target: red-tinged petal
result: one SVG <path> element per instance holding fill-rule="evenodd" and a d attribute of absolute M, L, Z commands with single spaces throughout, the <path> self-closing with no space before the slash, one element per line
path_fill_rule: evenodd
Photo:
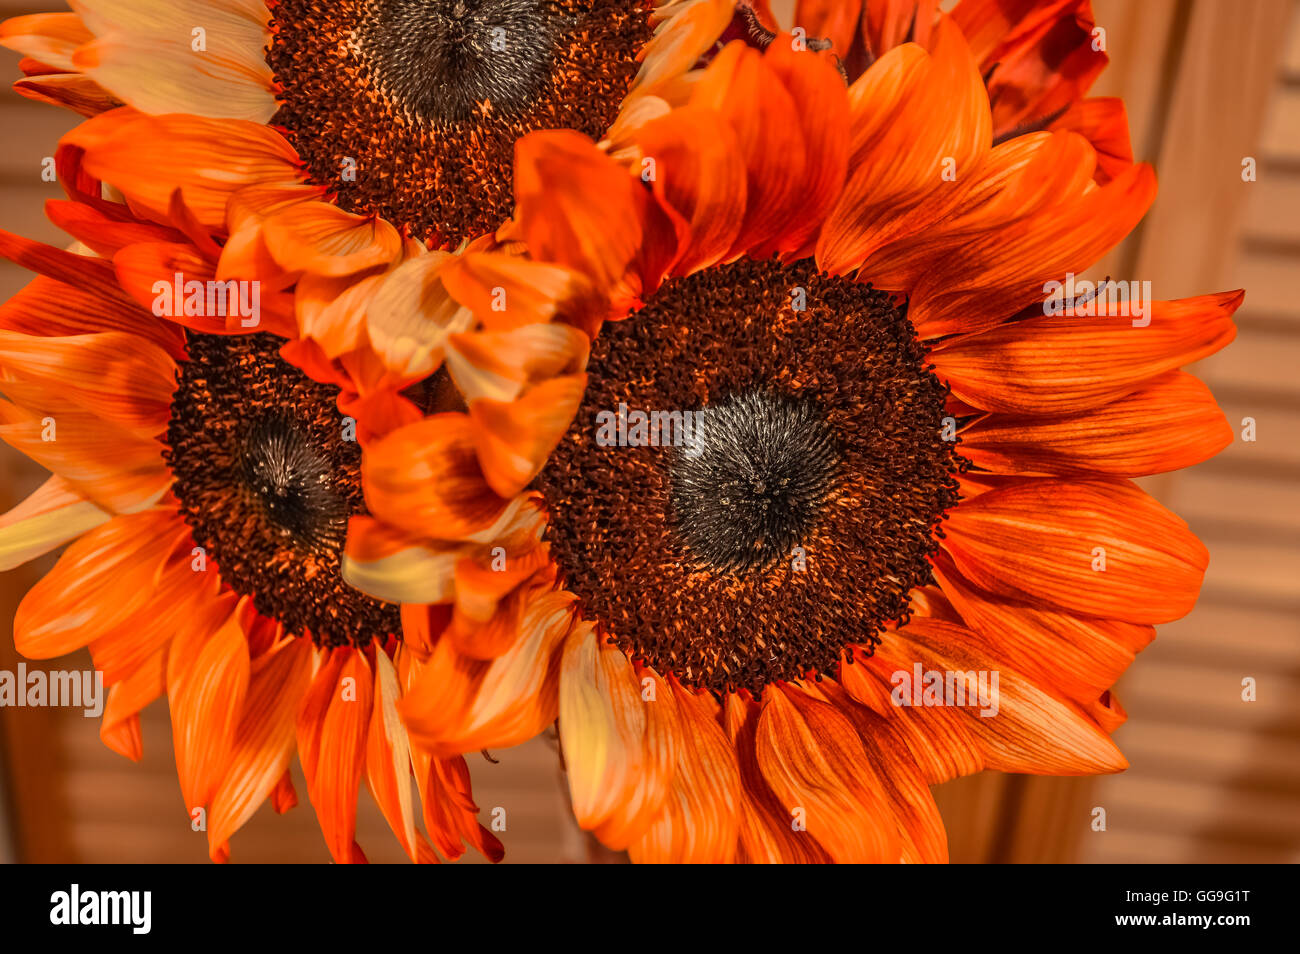
<path fill-rule="evenodd" d="M 993 593 L 1091 615 L 1143 623 L 1167 622 L 1184 616 L 1194 605 L 1209 556 L 1205 548 L 1181 520 L 1130 483 L 1104 481 L 1076 481 L 1043 479 L 993 490 L 961 503 L 946 521 L 944 547 L 964 577 Z"/>
<path fill-rule="evenodd" d="M 291 638 L 252 662 L 249 686 L 238 727 L 231 742 L 228 769 L 213 795 L 208 827 L 209 849 L 223 844 L 251 817 L 268 797 L 278 792 L 276 812 L 285 811 L 290 799 L 296 801 L 290 781 L 286 792 L 282 791 L 295 748 L 294 732 L 297 713 L 310 679 L 312 656 L 310 644 L 304 640 Z"/>
<path fill-rule="evenodd" d="M 747 250 L 760 248 L 784 233 L 799 213 L 800 204 L 806 199 L 807 144 L 803 138 L 795 102 L 776 71 L 766 63 L 762 55 L 739 40 L 722 49 L 693 90 L 690 104 L 718 113 L 735 133 L 736 141 L 746 165 L 747 209 L 728 258 Z M 763 103 L 763 109 L 752 109 L 752 103 Z"/>
<path fill-rule="evenodd" d="M 1237 329 L 1230 318 L 1243 301 L 1244 292 L 1234 291 L 1174 301 L 1149 303 L 1150 312 L 1145 321 L 1128 316 L 1076 317 L 1038 317 L 943 342 L 930 353 L 932 360 L 955 394 L 976 407 L 998 412 L 1042 415 L 1065 414 L 1107 403 L 1137 390 L 1147 380 L 1218 351 L 1234 339 Z"/>
<path fill-rule="evenodd" d="M 959 575 L 948 559 L 942 557 L 935 562 L 935 575 L 958 609 L 966 626 L 998 644 L 998 652 L 1011 666 L 1039 684 L 1056 687 L 1064 696 L 1085 705 L 1116 682 L 1140 651 L 1155 635 L 1150 625 L 1080 616 L 1047 607 L 998 597 L 980 590 Z"/>
<path fill-rule="evenodd" d="M 985 470 L 997 473 L 1036 475 L 1140 477 L 1180 469 L 1208 459 L 1233 442 L 1232 430 L 1207 387 L 1189 373 L 1175 372 L 1151 382 L 1147 387 L 1115 402 L 1064 417 L 1019 419 L 990 414 L 962 432 L 961 454 Z"/>
<path fill-rule="evenodd" d="M 860 266 L 873 246 L 873 230 L 880 215 L 896 216 L 936 191 L 955 191 L 977 168 L 991 147 L 991 119 L 981 77 L 959 33 L 946 19 L 941 25 L 932 55 L 911 44 L 891 50 L 849 89 L 853 130 L 848 178 L 843 191 L 822 232 L 817 248 L 817 262 L 832 273 L 842 274 Z M 944 179 L 947 170 L 955 171 L 956 181 Z"/>
<path fill-rule="evenodd" d="M 747 192 L 745 160 L 734 134 L 721 115 L 710 109 L 688 105 L 648 122 L 634 133 L 644 165 L 647 159 L 654 163 L 650 183 L 656 199 L 674 213 L 670 218 L 676 229 L 676 247 L 667 264 L 672 274 L 685 275 L 719 262 L 735 243 L 745 217 Z M 651 277 L 651 289 L 658 283 Z"/>
<path fill-rule="evenodd" d="M 103 332 L 126 332 L 155 344 L 175 360 L 184 357 L 183 331 L 176 326 L 159 320 L 126 296 L 114 281 L 111 294 L 103 295 L 98 287 L 80 288 L 39 275 L 0 307 L 0 329 L 26 335 L 58 337 Z"/>
<path fill-rule="evenodd" d="M 26 336 L 11 332 L 0 332 L 0 368 L 24 379 L 57 388 L 63 397 L 141 437 L 153 437 L 165 429 L 170 416 L 171 395 L 175 388 L 176 364 L 161 348 L 138 336 L 124 333 L 106 333 L 60 338 Z"/>
<path fill-rule="evenodd" d="M 299 755 L 306 779 L 310 798 L 332 857 L 338 863 L 355 863 L 365 859 L 355 841 L 357 796 L 364 767 L 366 741 L 373 704 L 372 678 L 364 654 L 350 648 L 334 649 L 312 679 L 297 718 L 296 731 Z"/>
<path fill-rule="evenodd" d="M 1105 52 L 1096 48 L 1089 0 L 965 0 L 952 12 L 979 57 L 982 71 L 989 73 L 988 96 L 994 107 L 996 135 L 1013 132 L 1017 126 L 1063 110 L 1085 94 L 1109 61 Z"/>
<path fill-rule="evenodd" d="M 837 201 L 845 182 L 849 159 L 850 119 L 849 104 L 842 78 L 834 67 L 819 57 L 795 51 L 787 37 L 781 37 L 768 48 L 765 62 L 785 86 L 795 104 L 801 135 L 806 145 L 807 162 L 797 220 L 769 246 L 774 251 L 798 254 L 815 234 Z M 767 247 L 756 250 L 756 257 L 765 257 Z"/>
<path fill-rule="evenodd" d="M 458 756 L 447 759 L 430 759 L 426 754 L 416 752 L 416 775 L 424 808 L 424 821 L 436 847 L 451 861 L 464 854 L 465 842 L 474 847 L 491 862 L 499 862 L 504 855 L 504 849 L 499 840 L 477 822 L 478 808 L 470 795 L 470 776 L 464 759 Z"/>
<path fill-rule="evenodd" d="M 66 108 L 86 118 L 92 118 L 119 106 L 119 102 L 90 79 L 78 73 L 56 73 L 37 77 L 30 76 L 12 84 L 15 91 L 26 98 Z"/>
<path fill-rule="evenodd" d="M 1097 182 L 1104 183 L 1120 174 L 1133 162 L 1133 156 L 1127 116 L 1123 100 L 1117 97 L 1102 97 L 1079 100 L 1048 128 L 1070 130 L 1080 133 L 1091 143 L 1097 155 L 1098 169 Z"/>
<path fill-rule="evenodd" d="M 741 782 L 741 796 L 743 808 L 739 821 L 740 851 L 737 860 L 747 863 L 829 863 L 831 859 L 812 834 L 797 824 L 795 817 L 784 807 L 763 778 L 756 757 L 756 731 L 760 707 L 755 703 L 744 700 L 737 694 L 729 694 L 725 700 L 725 720 L 728 734 L 736 751 Z"/>
<path fill-rule="evenodd" d="M 837 863 L 891 863 L 899 860 L 903 848 L 869 769 L 866 752 L 853 726 L 830 704 L 813 699 L 794 686 L 784 688 L 772 686 L 765 693 L 756 733 L 757 762 L 765 780 L 789 813 L 800 812 L 807 829 Z"/>
<path fill-rule="evenodd" d="M 1132 231 L 1154 199 L 1156 188 L 1154 173 L 1147 164 L 1134 165 L 1112 181 L 1064 205 L 1050 207 L 1005 229 L 993 229 L 961 246 L 921 277 L 909 302 L 909 315 L 921 338 L 985 330 L 1000 323 L 1005 317 L 1046 298 L 1045 283 L 1062 280 L 1070 273 L 1081 274 Z M 986 307 L 990 294 L 995 296 L 999 307 L 995 311 Z"/>
<path fill-rule="evenodd" d="M 278 814 L 283 814 L 295 807 L 298 802 L 290 771 L 286 770 L 273 790 L 271 797 L 274 811 Z"/>
<path fill-rule="evenodd" d="M 1127 712 L 1111 690 L 1107 690 L 1089 704 L 1085 709 L 1088 715 L 1107 733 L 1112 733 L 1127 720 Z"/>
<path fill-rule="evenodd" d="M 85 148 L 84 166 L 89 173 L 119 188 L 132 207 L 149 219 L 166 224 L 173 191 L 181 189 L 185 201 L 201 223 L 212 232 L 224 231 L 228 201 L 237 190 L 256 183 L 291 183 L 299 179 L 297 154 L 279 134 L 263 124 L 240 120 L 207 118 L 184 114 L 147 116 L 125 107 L 86 121 L 64 137 L 60 144 Z"/>
<path fill-rule="evenodd" d="M 847 59 L 853 47 L 866 0 L 797 0 L 793 24 L 803 28 L 809 38 L 830 41 L 832 50 L 842 59 Z M 896 44 L 891 44 L 874 49 L 877 57 Z"/>
<path fill-rule="evenodd" d="M 118 285 L 111 263 L 95 256 L 83 255 L 61 249 L 0 229 L 0 256 L 42 276 L 73 287 L 72 295 L 79 291 L 85 294 L 94 294 L 106 299 L 110 308 L 126 303 L 127 299 Z M 78 314 L 74 321 L 94 321 Z M 93 309 L 88 309 L 87 314 L 93 315 Z"/>
<path fill-rule="evenodd" d="M 1002 771 L 1055 775 L 1080 775 L 1120 771 L 1128 765 L 1107 733 L 1075 707 L 1003 663 L 997 652 L 997 643 L 958 625 L 918 618 L 888 637 L 880 665 L 893 665 L 898 673 L 913 677 L 918 664 L 926 678 L 935 673 L 946 687 L 950 674 L 977 698 L 965 700 L 942 698 L 940 706 L 921 704 L 925 715 L 941 710 L 953 710 L 963 719 L 987 767 Z M 908 683 L 898 680 L 896 691 L 905 697 Z"/>
<path fill-rule="evenodd" d="M 256 279 L 241 287 L 238 279 L 217 280 L 210 260 L 188 243 L 140 243 L 125 247 L 114 256 L 113 263 L 121 289 L 150 311 L 175 323 L 205 334 L 245 334 L 255 330 L 289 338 L 296 336 L 292 297 Z"/>
<path fill-rule="evenodd" d="M 110 688 L 101 721 L 100 736 L 105 745 L 113 751 L 137 762 L 142 758 L 143 750 L 139 712 L 166 691 L 165 666 L 166 650 L 162 649 L 150 656 L 131 674 Z"/>
<path fill-rule="evenodd" d="M 1083 136 L 1064 131 L 1024 135 L 993 147 L 974 168 L 958 174 L 956 179 L 928 192 L 913 206 L 880 209 L 876 216 L 857 225 L 857 254 L 866 257 L 856 276 L 888 289 L 911 289 L 953 249 L 990 233 L 999 233 L 1092 188 L 1096 155 Z"/>
<path fill-rule="evenodd" d="M 677 743 L 677 765 L 661 810 L 642 835 L 629 845 L 629 854 L 636 863 L 730 863 L 734 858 L 738 844 L 741 803 L 740 778 L 735 751 L 717 719 L 717 706 L 707 695 L 698 695 L 673 683 L 672 692 L 680 728 Z"/>
<path fill-rule="evenodd" d="M 148 222 L 124 221 L 76 200 L 48 200 L 45 205 L 47 217 L 57 226 L 90 248 L 98 255 L 110 258 L 127 245 L 143 242 L 181 242 L 186 237 L 177 230 Z"/>

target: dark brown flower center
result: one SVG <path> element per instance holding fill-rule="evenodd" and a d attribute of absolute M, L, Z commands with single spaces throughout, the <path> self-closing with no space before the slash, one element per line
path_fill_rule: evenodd
<path fill-rule="evenodd" d="M 283 128 L 315 181 L 330 187 L 345 210 L 380 215 L 420 239 L 448 248 L 496 228 L 510 214 L 514 143 L 530 130 L 571 127 L 599 140 L 613 120 L 638 68 L 637 54 L 651 35 L 648 0 L 333 0 L 281 0 L 272 7 L 272 40 L 266 56 L 277 84 L 281 107 L 272 121 Z"/>
<path fill-rule="evenodd" d="M 631 656 L 694 687 L 758 692 L 774 681 L 835 672 L 841 649 L 848 643 L 875 645 L 885 624 L 907 618 L 910 590 L 928 581 L 940 522 L 959 497 L 953 472 L 964 464 L 944 429 L 945 388 L 925 365 L 923 350 L 904 312 L 871 287 L 819 274 L 808 261 L 789 266 L 744 260 L 666 284 L 638 314 L 605 326 L 593 348 L 588 389 L 576 419 L 537 481 L 550 513 L 548 535 L 567 588 L 579 597 L 583 614 Z"/>
<path fill-rule="evenodd" d="M 336 406 L 337 388 L 314 381 L 279 358 L 282 340 L 271 335 L 207 335 L 190 332 L 187 336 L 188 360 L 182 363 L 168 429 L 165 456 L 175 478 L 173 489 L 195 542 L 215 564 L 224 582 L 240 595 L 250 596 L 260 614 L 278 620 L 289 634 L 308 636 L 321 646 L 366 645 L 373 639 L 400 633 L 399 609 L 366 596 L 343 583 L 338 569 L 349 517 L 365 511 L 361 488 L 359 447 Z"/>

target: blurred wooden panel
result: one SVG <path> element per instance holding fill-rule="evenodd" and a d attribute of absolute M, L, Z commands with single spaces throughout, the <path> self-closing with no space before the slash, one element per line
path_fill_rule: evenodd
<path fill-rule="evenodd" d="M 1187 519 L 1212 554 L 1200 602 L 1189 617 L 1166 626 L 1121 682 L 1118 693 L 1131 717 L 1115 736 L 1132 764 L 1128 772 L 1096 781 L 1095 800 L 1108 812 L 1108 830 L 1089 833 L 1082 843 L 1082 860 L 1109 862 L 1294 862 L 1300 859 L 1300 457 L 1293 436 L 1300 425 L 1300 307 L 1293 293 L 1300 257 L 1300 122 L 1294 81 L 1300 48 L 1300 16 L 1292 3 L 1195 4 L 1185 63 L 1194 74 L 1181 78 L 1161 173 L 1161 196 L 1144 240 L 1139 277 L 1153 280 L 1158 297 L 1181 296 L 1240 286 L 1248 290 L 1235 343 L 1192 369 L 1210 384 L 1239 438 L 1217 459 L 1160 481 L 1162 500 Z M 1258 181 L 1241 182 L 1241 158 L 1258 159 Z M 1243 417 L 1256 419 L 1257 440 L 1240 440 Z M 1258 701 L 1243 701 L 1242 680 L 1255 679 Z M 1223 55 L 1228 44 L 1255 51 L 1244 59 Z M 1252 96 L 1248 84 L 1266 79 L 1269 92 Z"/>

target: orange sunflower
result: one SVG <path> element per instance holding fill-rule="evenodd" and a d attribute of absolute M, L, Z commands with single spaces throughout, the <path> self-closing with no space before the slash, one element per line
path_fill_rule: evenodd
<path fill-rule="evenodd" d="M 53 472 L 47 483 L 0 520 L 0 568 L 9 569 L 68 543 L 55 566 L 24 598 L 13 625 L 18 650 L 29 657 L 51 658 L 86 646 L 110 690 L 100 732 L 107 746 L 132 759 L 141 758 L 140 709 L 164 693 L 169 700 L 178 773 L 188 823 L 205 827 L 213 860 L 229 858 L 229 838 L 269 797 L 278 813 L 297 803 L 288 768 L 296 750 L 330 853 L 339 862 L 365 860 L 354 839 L 356 798 L 363 778 L 409 857 L 422 861 L 459 857 L 467 844 L 498 861 L 502 846 L 477 820 L 464 759 L 434 754 L 409 740 L 395 709 L 406 688 L 397 672 L 402 647 L 399 609 L 364 595 L 341 582 L 340 556 L 349 517 L 365 512 L 360 483 L 360 450 L 336 404 L 337 387 L 311 378 L 283 358 L 296 331 L 292 301 L 282 293 L 214 282 L 219 247 L 176 193 L 168 225 L 136 219 L 125 205 L 101 198 L 101 183 L 81 168 L 79 150 L 64 148 L 56 160 L 70 200 L 49 203 L 49 213 L 95 255 L 59 250 L 0 230 L 0 254 L 39 275 L 0 311 L 0 438 Z M 163 260 L 185 265 L 183 287 L 153 265 Z M 411 776 L 417 783 L 427 836 L 416 828 Z"/>
<path fill-rule="evenodd" d="M 1120 771 L 1127 765 L 1109 735 L 1126 717 L 1110 688 L 1162 623 L 1183 616 L 1195 602 L 1208 554 L 1186 525 L 1129 480 L 1194 464 L 1227 446 L 1232 433 L 1206 387 L 1179 368 L 1228 344 L 1240 291 L 1169 302 L 1119 299 L 1110 290 L 1052 304 L 1050 285 L 1082 273 L 1132 229 L 1155 197 L 1152 169 L 1132 162 L 1119 103 L 1079 99 L 1102 60 L 1060 56 L 1060 44 L 1085 44 L 1086 3 L 1054 3 L 1016 24 L 957 14 L 930 19 L 933 4 L 897 4 L 908 27 L 877 43 L 870 3 L 804 7 L 850 15 L 845 42 L 867 44 L 858 68 L 797 33 L 728 43 L 658 94 L 656 108 L 599 147 L 577 132 L 537 132 L 521 140 L 515 162 L 516 215 L 499 237 L 490 279 L 466 265 L 451 296 L 483 320 L 448 337 L 443 369 L 457 391 L 423 420 L 382 433 L 364 449 L 361 473 L 369 514 L 351 518 L 343 574 L 363 591 L 402 605 L 403 621 L 428 649 L 398 707 L 412 740 L 442 754 L 518 744 L 557 719 L 574 811 L 581 826 L 638 861 L 946 861 L 946 840 L 929 786 L 982 769 L 1064 775 Z M 599 293 L 566 300 L 547 321 L 492 319 L 492 298 L 523 299 L 538 267 L 563 267 Z M 974 4 L 984 14 L 1017 4 Z"/>
<path fill-rule="evenodd" d="M 727 33 L 765 32 L 766 4 L 732 0 L 673 0 L 656 9 L 650 0 L 342 0 L 324 5 L 313 0 L 70 0 L 74 13 L 26 15 L 0 24 L 0 42 L 24 54 L 21 94 L 73 108 L 93 118 L 67 140 L 88 150 L 87 169 L 120 189 L 147 215 L 179 187 L 209 230 L 225 229 L 233 236 L 223 253 L 222 270 L 314 276 L 311 294 L 325 301 L 341 292 L 340 282 L 412 255 L 400 235 L 433 248 L 452 248 L 496 228 L 511 214 L 511 165 L 516 139 L 533 129 L 572 128 L 598 138 L 654 108 L 655 95 Z"/>

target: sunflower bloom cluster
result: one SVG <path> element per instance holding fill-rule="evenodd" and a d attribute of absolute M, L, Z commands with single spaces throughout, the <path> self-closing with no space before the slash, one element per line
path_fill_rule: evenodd
<path fill-rule="evenodd" d="M 1229 344 L 1241 291 L 1170 301 L 1050 298 L 1047 289 L 1087 270 L 1134 229 L 1156 197 L 1154 171 L 1133 159 L 1122 102 L 1086 95 L 1104 65 L 1087 1 L 964 0 L 948 13 L 933 2 L 801 0 L 789 27 L 761 1 L 301 0 L 71 1 L 72 13 L 19 17 L 0 26 L 0 41 L 25 55 L 19 91 L 84 116 L 55 153 L 66 197 L 47 212 L 79 245 L 64 251 L 0 231 L 0 253 L 39 276 L 0 310 L 0 437 L 50 470 L 50 482 L 0 520 L 0 556 L 6 569 L 66 545 L 53 571 L 27 594 L 14 625 L 20 652 L 45 659 L 87 646 L 112 689 L 100 734 L 112 749 L 139 758 L 141 707 L 168 697 L 183 804 L 208 811 L 210 856 L 227 860 L 231 836 L 268 797 L 281 812 L 297 801 L 289 771 L 295 753 L 333 859 L 360 862 L 354 811 L 363 780 L 411 860 L 502 855 L 503 845 L 479 819 L 464 755 L 518 745 L 556 725 L 576 823 L 636 862 L 944 862 L 948 845 L 931 786 L 983 770 L 1077 776 L 1127 767 L 1110 734 L 1127 718 L 1111 688 L 1156 630 L 1193 607 L 1209 555 L 1187 526 L 1132 481 L 1205 461 L 1233 439 L 1209 389 L 1181 368 Z"/>

